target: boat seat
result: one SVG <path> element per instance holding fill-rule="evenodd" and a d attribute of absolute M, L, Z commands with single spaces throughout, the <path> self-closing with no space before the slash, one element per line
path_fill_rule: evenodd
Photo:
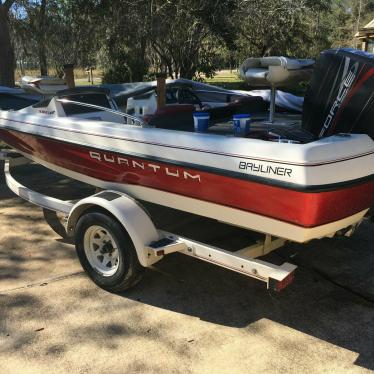
<path fill-rule="evenodd" d="M 285 86 L 305 80 L 309 80 L 312 70 L 314 64 L 314 60 L 306 59 L 291 59 L 282 56 L 278 57 L 247 58 L 240 67 L 240 77 L 251 86 L 260 87 L 267 86 L 274 86 L 278 87 Z"/>
<path fill-rule="evenodd" d="M 270 107 L 269 122 L 272 123 L 274 118 L 276 89 L 279 87 L 287 86 L 310 79 L 313 70 L 314 60 L 308 59 L 292 59 L 281 56 L 280 57 L 272 56 L 273 57 L 249 58 L 244 61 L 239 70 L 241 78 L 251 86 L 256 87 L 271 87 L 271 94 Z"/>

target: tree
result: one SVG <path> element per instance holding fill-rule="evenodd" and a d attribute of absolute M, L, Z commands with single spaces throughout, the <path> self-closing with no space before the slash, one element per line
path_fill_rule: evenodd
<path fill-rule="evenodd" d="M 46 6 L 47 0 L 41 0 L 39 12 L 38 23 L 38 49 L 40 69 L 40 73 L 43 77 L 43 75 L 48 75 L 48 68 L 46 50 Z"/>
<path fill-rule="evenodd" d="M 100 60 L 104 74 L 103 79 L 107 82 L 131 82 L 142 81 L 148 72 L 150 59 L 148 47 L 148 43 L 149 31 L 148 27 L 149 21 L 149 1 L 145 0 L 132 1 L 130 0 L 124 0 L 113 2 L 104 0 L 97 9 L 97 13 L 102 20 L 102 28 L 100 29 L 99 36 L 101 42 L 100 51 Z"/>
<path fill-rule="evenodd" d="M 6 0 L 4 1 L 0 0 L 0 85 L 12 87 L 15 85 L 15 79 L 14 74 L 15 62 L 13 46 L 12 47 L 9 25 L 9 11 L 15 0 Z"/>
<path fill-rule="evenodd" d="M 12 37 L 20 66 L 25 60 L 31 68 L 39 67 L 41 75 L 47 75 L 49 67 L 53 69 L 57 75 L 63 75 L 63 64 L 74 64 L 81 67 L 95 64 L 98 45 L 93 42 L 97 39 L 97 24 L 86 10 L 84 1 L 62 0 L 17 0 L 10 14 Z"/>
<path fill-rule="evenodd" d="M 328 38 L 330 34 L 324 27 L 323 21 L 325 14 L 330 11 L 331 1 L 327 0 L 238 0 L 242 3 L 238 8 L 237 20 L 240 27 L 240 35 L 237 41 L 237 45 L 241 59 L 252 55 L 256 56 L 283 55 L 302 57 L 308 57 L 313 56 L 315 50 L 319 48 L 324 48 L 330 45 Z"/>
<path fill-rule="evenodd" d="M 41 74 L 46 74 L 48 66 L 60 73 L 63 65 L 72 63 L 80 67 L 97 65 L 102 69 L 105 81 L 112 83 L 152 79 L 157 72 L 167 73 L 172 78 L 183 77 L 193 79 L 212 76 L 218 68 L 233 66 L 250 56 L 279 55 L 294 57 L 316 57 L 321 50 L 332 47 L 353 46 L 353 33 L 373 18 L 374 0 L 115 0 L 0 0 L 0 84 L 14 85 L 13 71 L 14 63 L 13 43 L 18 63 L 40 68 Z M 11 25 L 11 41 L 9 37 L 9 17 Z"/>
<path fill-rule="evenodd" d="M 13 39 L 17 52 L 20 50 L 24 52 L 23 54 L 33 57 L 38 63 L 41 75 L 48 75 L 47 46 L 47 39 L 46 35 L 47 31 L 47 0 L 18 0 L 16 6 L 13 8 L 11 21 L 13 32 Z"/>
<path fill-rule="evenodd" d="M 236 0 L 177 0 L 173 1 L 165 0 L 121 0 L 113 2 L 103 0 L 99 1 L 93 0 L 86 2 L 97 15 L 97 27 L 100 31 L 97 35 L 100 41 L 100 62 L 104 72 L 104 78 L 105 82 L 132 81 L 144 80 L 144 76 L 153 77 L 155 72 L 165 72 L 172 78 L 183 77 L 190 79 L 201 73 L 207 76 L 212 75 L 217 68 L 223 46 L 231 39 L 231 45 L 234 39 L 235 31 L 229 25 L 230 16 L 235 9 Z M 74 12 L 81 15 L 83 12 Z"/>
<path fill-rule="evenodd" d="M 231 17 L 236 8 L 236 2 L 232 0 L 178 0 L 174 1 L 156 0 L 151 3 L 150 41 L 152 49 L 159 62 L 160 68 L 165 70 L 168 75 L 175 78 L 182 77 L 191 79 L 200 73 L 209 76 L 213 74 L 217 67 L 216 63 L 219 59 L 219 55 L 224 46 L 235 38 L 236 31 L 231 25 Z"/>

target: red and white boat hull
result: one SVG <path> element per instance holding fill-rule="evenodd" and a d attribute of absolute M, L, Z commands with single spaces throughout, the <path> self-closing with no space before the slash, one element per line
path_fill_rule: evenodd
<path fill-rule="evenodd" d="M 66 118 L 34 122 L 36 116 L 26 119 L 0 118 L 0 138 L 28 157 L 39 163 L 70 177 L 104 188 L 108 188 L 125 192 L 137 198 L 216 219 L 243 227 L 300 242 L 329 235 L 358 222 L 374 202 L 374 150 L 373 141 L 365 135 L 355 135 L 300 145 L 281 144 L 249 139 L 242 139 L 212 136 L 155 129 L 127 128 L 123 125 L 113 124 L 110 132 L 103 133 L 103 128 L 107 130 L 107 124 L 97 121 L 87 121 L 83 125 Z M 179 137 L 177 142 L 171 137 Z"/>

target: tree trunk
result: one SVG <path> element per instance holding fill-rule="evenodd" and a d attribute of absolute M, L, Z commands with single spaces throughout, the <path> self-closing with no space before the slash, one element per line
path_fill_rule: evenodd
<path fill-rule="evenodd" d="M 147 74 L 148 68 L 148 64 L 146 60 L 146 38 L 143 36 L 140 41 L 140 45 L 134 50 L 130 52 L 133 56 L 134 57 L 129 60 L 131 61 L 131 65 L 132 81 L 137 82 L 143 81 L 144 76 Z"/>
<path fill-rule="evenodd" d="M 38 50 L 40 70 L 40 75 L 44 76 L 48 75 L 48 70 L 46 52 L 46 0 L 42 0 L 41 2 L 39 16 L 39 35 Z"/>
<path fill-rule="evenodd" d="M 15 65 L 14 51 L 11 42 L 9 27 L 8 12 L 8 8 L 3 5 L 0 5 L 0 85 L 12 87 L 16 86 L 15 85 L 15 79 L 14 75 Z"/>

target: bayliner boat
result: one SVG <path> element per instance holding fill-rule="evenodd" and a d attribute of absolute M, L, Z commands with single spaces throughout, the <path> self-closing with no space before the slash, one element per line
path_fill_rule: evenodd
<path fill-rule="evenodd" d="M 213 123 L 206 133 L 198 133 L 179 124 L 180 109 L 168 112 L 167 124 L 152 116 L 134 116 L 118 112 L 116 104 L 104 89 L 90 88 L 60 91 L 56 96 L 19 111 L 0 112 L 0 138 L 28 158 L 66 176 L 106 189 L 124 192 L 132 197 L 219 220 L 231 224 L 299 242 L 332 235 L 340 231 L 348 231 L 358 224 L 374 203 L 374 147 L 373 104 L 374 60 L 372 55 L 351 50 L 330 50 L 322 53 L 314 68 L 313 76 L 305 98 L 302 118 L 283 115 L 282 123 L 278 123 L 279 115 L 264 123 L 253 121 L 251 131 L 243 137 L 232 136 L 230 124 L 222 123 L 214 108 L 201 108 L 202 112 L 210 113 Z M 264 110 L 260 97 L 254 97 L 246 102 L 245 110 L 254 116 Z M 268 69 L 275 64 L 285 70 L 296 70 L 298 65 L 283 63 L 273 57 L 273 62 L 260 69 Z M 243 106 L 239 106 L 230 115 L 244 111 Z M 306 66 L 301 63 L 300 70 Z"/>

